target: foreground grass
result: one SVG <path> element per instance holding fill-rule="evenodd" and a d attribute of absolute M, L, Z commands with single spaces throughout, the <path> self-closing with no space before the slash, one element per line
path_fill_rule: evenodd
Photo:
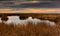
<path fill-rule="evenodd" d="M 58 23 L 56 26 L 49 26 L 44 23 L 40 23 L 36 24 L 29 23 L 25 25 L 20 25 L 22 24 L 18 25 L 14 25 L 13 23 L 9 25 L 2 23 L 0 23 L 0 36 L 60 36 L 60 28 Z"/>

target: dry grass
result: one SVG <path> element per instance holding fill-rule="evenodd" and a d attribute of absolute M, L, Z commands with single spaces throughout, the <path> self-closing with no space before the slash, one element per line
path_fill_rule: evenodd
<path fill-rule="evenodd" d="M 59 27 L 60 24 L 58 24 L 55 26 L 48 26 L 44 23 L 40 23 L 36 24 L 29 23 L 26 25 L 19 25 L 19 28 L 17 24 L 17 26 L 12 25 L 14 24 L 9 25 L 2 23 L 0 23 L 0 36 L 60 36 L 60 25 Z"/>

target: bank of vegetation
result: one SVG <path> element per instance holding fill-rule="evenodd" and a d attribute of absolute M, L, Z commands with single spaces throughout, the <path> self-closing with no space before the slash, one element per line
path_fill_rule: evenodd
<path fill-rule="evenodd" d="M 12 22 L 10 25 L 2 23 L 0 23 L 0 36 L 59 36 L 60 34 L 60 23 L 58 23 L 54 26 L 46 25 L 46 23 L 40 23 L 34 24 L 30 22 L 29 23 L 25 25 L 26 24 L 20 25 L 22 24 L 16 25 L 15 26 Z"/>

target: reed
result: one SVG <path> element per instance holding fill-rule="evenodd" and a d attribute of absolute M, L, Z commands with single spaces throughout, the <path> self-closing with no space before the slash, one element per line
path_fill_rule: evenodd
<path fill-rule="evenodd" d="M 60 34 L 60 28 L 59 24 L 60 26 L 59 22 L 56 26 L 47 26 L 46 23 L 39 23 L 35 24 L 30 22 L 28 24 L 24 25 L 25 24 L 21 25 L 22 24 L 18 25 L 15 25 L 12 23 L 9 25 L 2 23 L 0 23 L 0 36 L 59 36 Z"/>

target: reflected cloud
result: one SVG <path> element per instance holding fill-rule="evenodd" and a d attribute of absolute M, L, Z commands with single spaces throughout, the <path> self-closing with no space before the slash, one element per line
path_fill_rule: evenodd
<path fill-rule="evenodd" d="M 8 21 L 4 22 L 8 24 L 13 23 L 17 25 L 20 24 L 24 24 L 25 25 L 29 22 L 31 22 L 35 24 L 43 22 L 44 23 L 46 23 L 46 25 L 52 25 L 50 26 L 56 25 L 55 22 L 52 22 L 48 20 L 43 20 L 35 18 L 33 20 L 32 17 L 28 17 L 27 19 L 23 20 L 19 19 L 19 16 L 8 16 L 9 20 L 8 18 Z M 1 23 L 1 19 L 0 21 Z"/>

